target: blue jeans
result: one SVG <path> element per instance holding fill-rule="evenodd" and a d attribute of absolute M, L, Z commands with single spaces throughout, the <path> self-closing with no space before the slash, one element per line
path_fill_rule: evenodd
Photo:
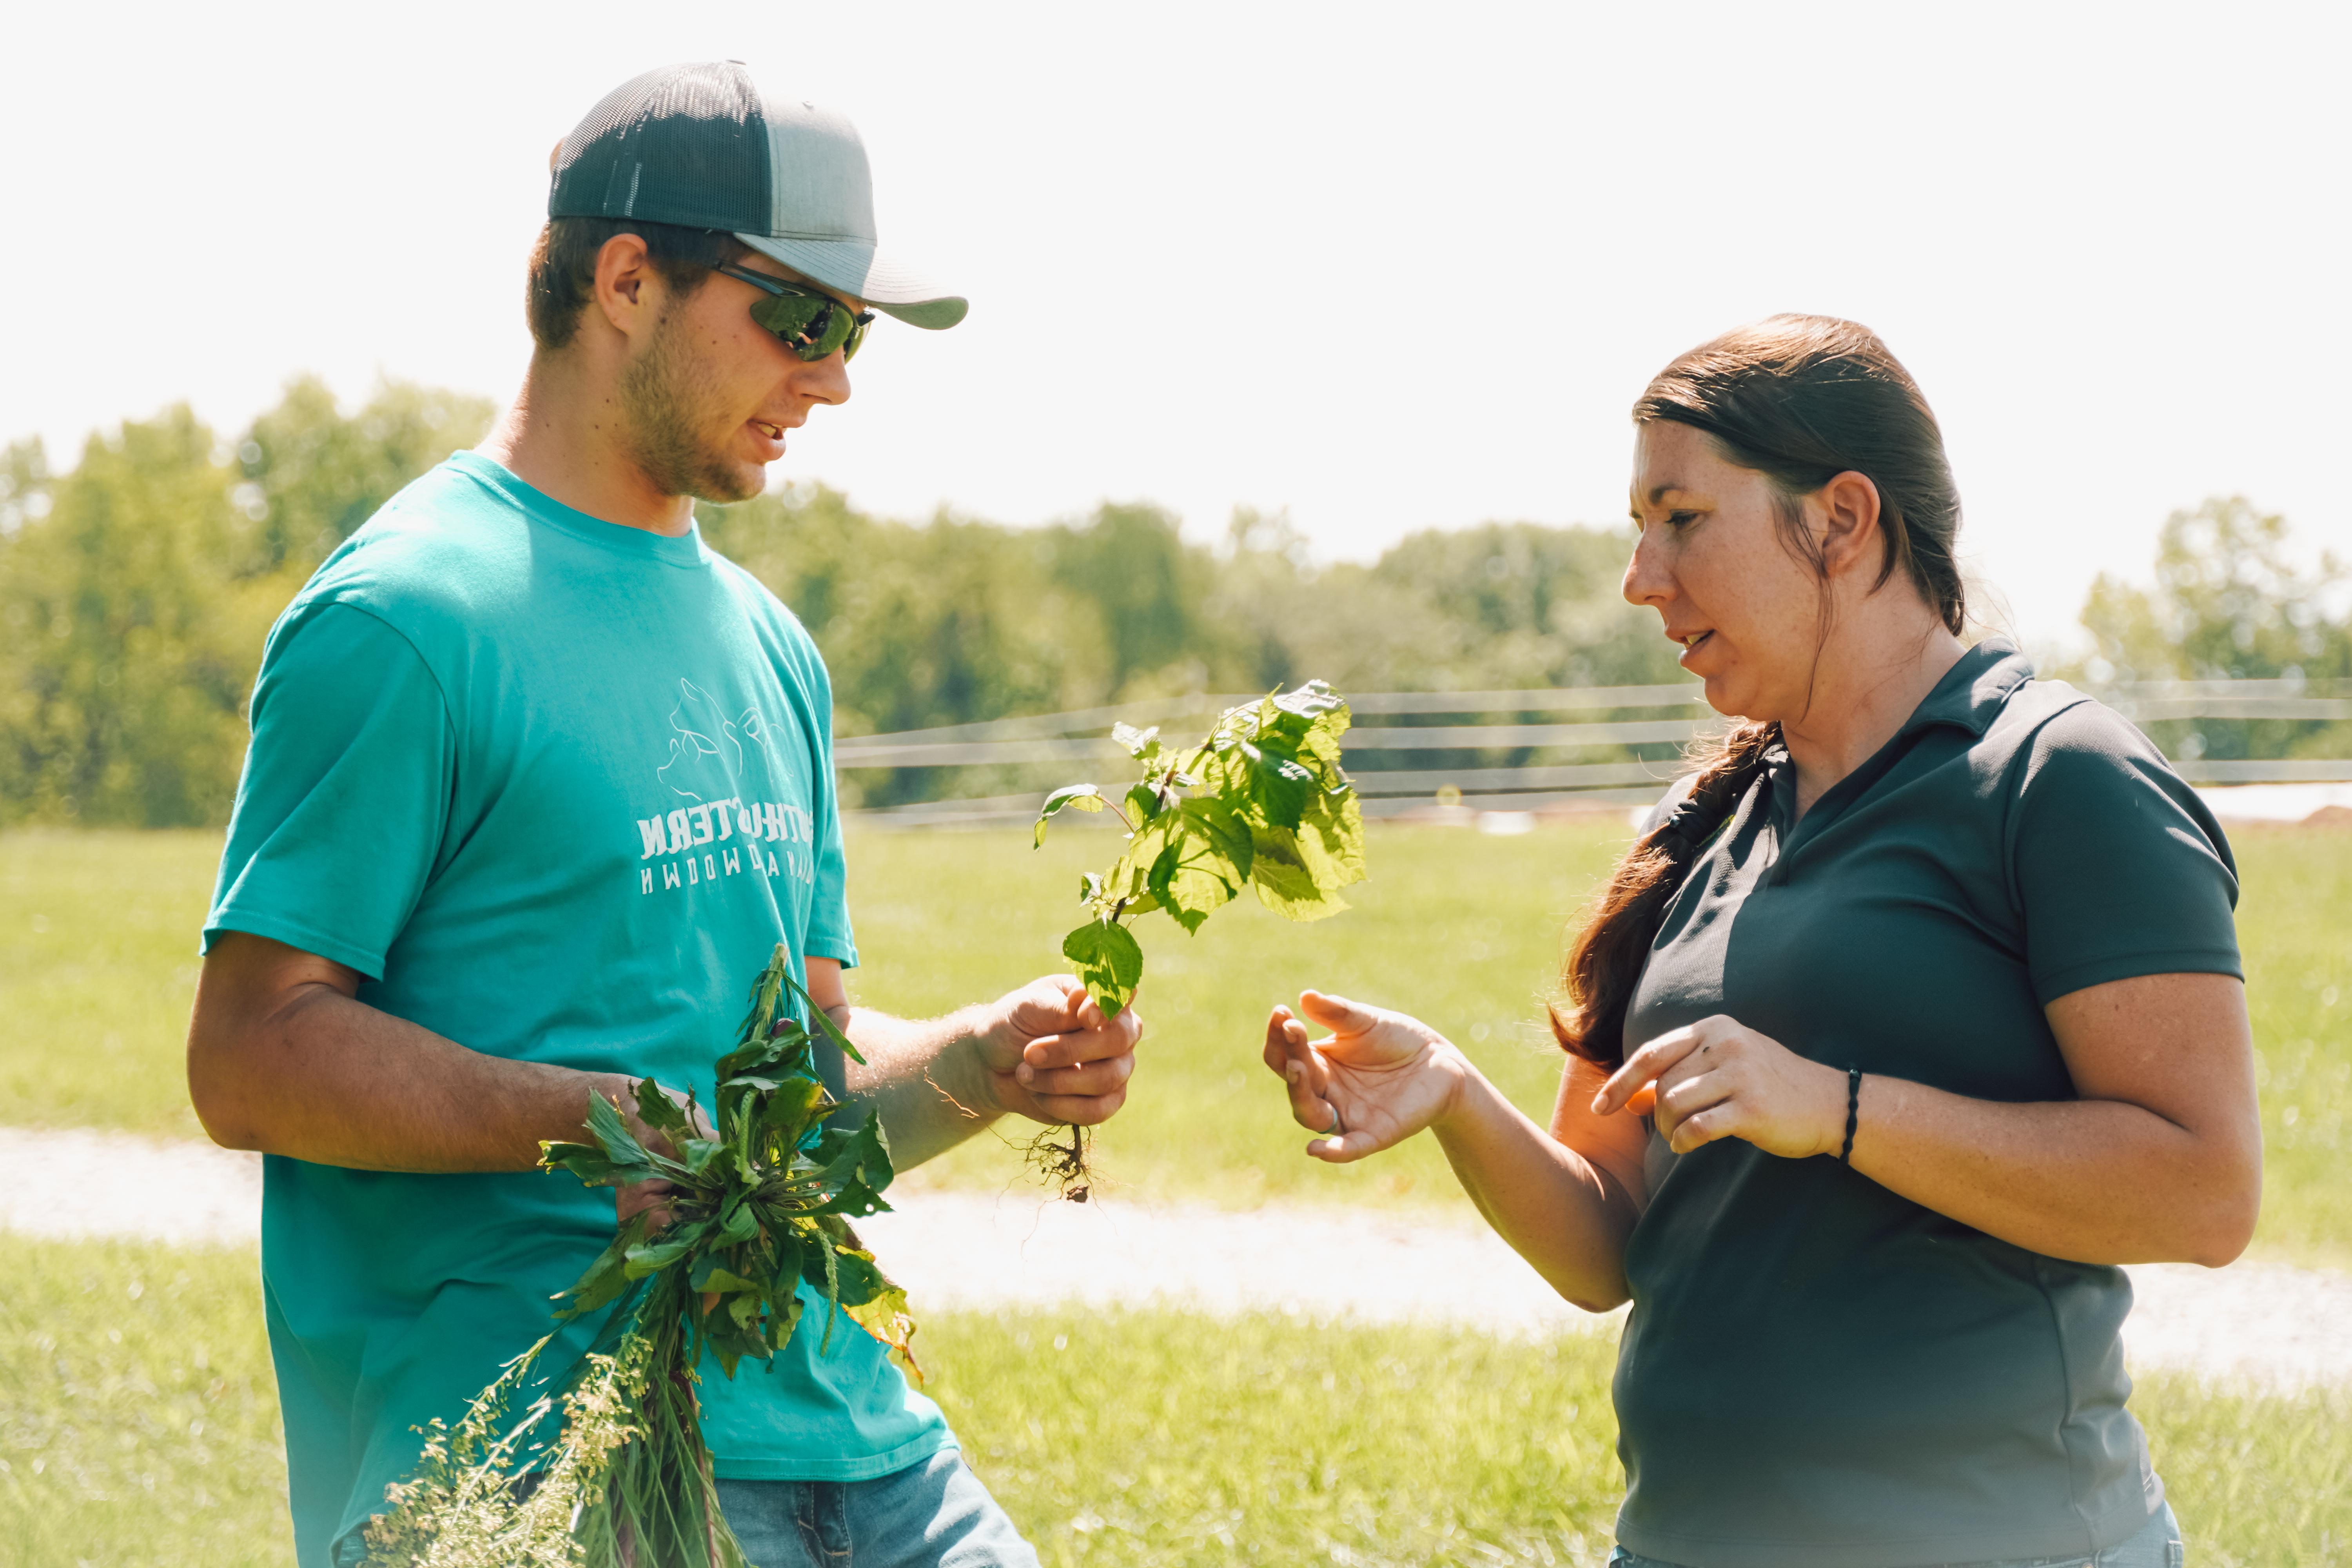
<path fill-rule="evenodd" d="M 899 1471 L 866 1481 L 719 1480 L 720 1508 L 754 1568 L 1039 1568 L 1034 1552 L 955 1449 L 950 1448 Z"/>
<path fill-rule="evenodd" d="M 2094 1554 L 2068 1554 L 1971 1564 L 1946 1564 L 1942 1568 L 2183 1568 L 2185 1550 L 2177 1522 L 2168 1503 L 2162 1506 L 2143 1530 L 2126 1542 Z M 1635 1554 L 1619 1545 L 1609 1560 L 1609 1568 L 1678 1568 L 1675 1565 Z"/>

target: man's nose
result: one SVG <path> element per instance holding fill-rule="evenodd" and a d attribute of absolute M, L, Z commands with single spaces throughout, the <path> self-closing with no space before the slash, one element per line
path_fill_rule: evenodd
<path fill-rule="evenodd" d="M 816 402 L 835 405 L 845 403 L 851 395 L 851 384 L 846 371 L 845 353 L 838 349 L 824 360 L 805 364 L 793 377 L 793 390 L 798 395 Z"/>

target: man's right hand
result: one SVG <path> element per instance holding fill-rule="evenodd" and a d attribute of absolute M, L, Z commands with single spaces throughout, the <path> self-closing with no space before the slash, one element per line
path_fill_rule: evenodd
<path fill-rule="evenodd" d="M 677 1190 L 670 1181 L 659 1179 L 615 1186 L 615 1226 L 619 1226 L 649 1208 L 656 1210 L 649 1229 L 658 1231 L 671 1223 L 667 1199 Z M 676 1158 L 679 1152 L 667 1134 L 643 1122 L 635 1104 L 635 1080 L 621 1076 L 618 1089 L 601 1087 L 595 1090 L 614 1104 L 632 1135 L 651 1151 Z M 698 1105 L 689 1103 L 685 1096 L 660 1085 L 656 1087 L 687 1115 L 695 1135 L 708 1139 L 715 1134 Z"/>

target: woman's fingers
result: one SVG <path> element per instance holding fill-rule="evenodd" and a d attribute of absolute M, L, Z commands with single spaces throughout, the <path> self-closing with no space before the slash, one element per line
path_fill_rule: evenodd
<path fill-rule="evenodd" d="M 1685 1153 L 1727 1134 L 1733 1117 L 1733 1108 L 1726 1104 L 1696 1113 L 1680 1121 L 1667 1136 L 1670 1149 L 1676 1153 Z"/>
<path fill-rule="evenodd" d="M 1269 1070 L 1279 1076 L 1284 1075 L 1290 1052 L 1289 1039 L 1294 1033 L 1303 1043 L 1305 1030 L 1286 1005 L 1277 1004 L 1271 1009 L 1267 1024 L 1263 1058 Z"/>
<path fill-rule="evenodd" d="M 1681 1078 L 1664 1077 L 1658 1081 L 1654 1110 L 1655 1124 L 1660 1134 L 1672 1141 L 1678 1128 L 1700 1114 L 1730 1101 L 1738 1092 L 1738 1079 L 1732 1072 L 1713 1069 Z M 1699 1058 L 1686 1057 L 1685 1063 Z"/>
<path fill-rule="evenodd" d="M 1344 1131 L 1340 1134 L 1318 1138 L 1309 1142 L 1306 1152 L 1312 1157 L 1335 1164 L 1353 1163 L 1378 1152 L 1386 1145 L 1382 1140 L 1371 1133 L 1364 1131 Z"/>
<path fill-rule="evenodd" d="M 1653 1081 L 1686 1058 L 1700 1044 L 1696 1028 L 1687 1027 L 1664 1033 L 1640 1047 L 1608 1079 L 1591 1103 L 1595 1114 L 1612 1114 L 1627 1103 L 1635 1090 Z"/>
<path fill-rule="evenodd" d="M 1380 1012 L 1345 998 L 1311 990 L 1300 993 L 1301 1010 L 1315 1022 L 1339 1035 L 1362 1034 L 1371 1030 L 1380 1021 Z"/>

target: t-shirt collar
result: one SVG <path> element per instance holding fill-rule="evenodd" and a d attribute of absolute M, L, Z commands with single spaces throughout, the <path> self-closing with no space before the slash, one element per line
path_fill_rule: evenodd
<path fill-rule="evenodd" d="M 452 453 L 449 462 L 507 498 L 530 520 L 607 552 L 688 569 L 708 565 L 708 558 L 697 522 L 690 522 L 685 534 L 667 535 L 604 521 L 569 507 L 531 486 L 494 459 L 470 448 Z"/>
<path fill-rule="evenodd" d="M 2032 666 L 2010 640 L 1990 636 L 1969 649 L 1927 696 L 1898 731 L 1898 739 L 1937 725 L 1952 725 L 1980 737 L 2013 693 L 2034 677 Z"/>

